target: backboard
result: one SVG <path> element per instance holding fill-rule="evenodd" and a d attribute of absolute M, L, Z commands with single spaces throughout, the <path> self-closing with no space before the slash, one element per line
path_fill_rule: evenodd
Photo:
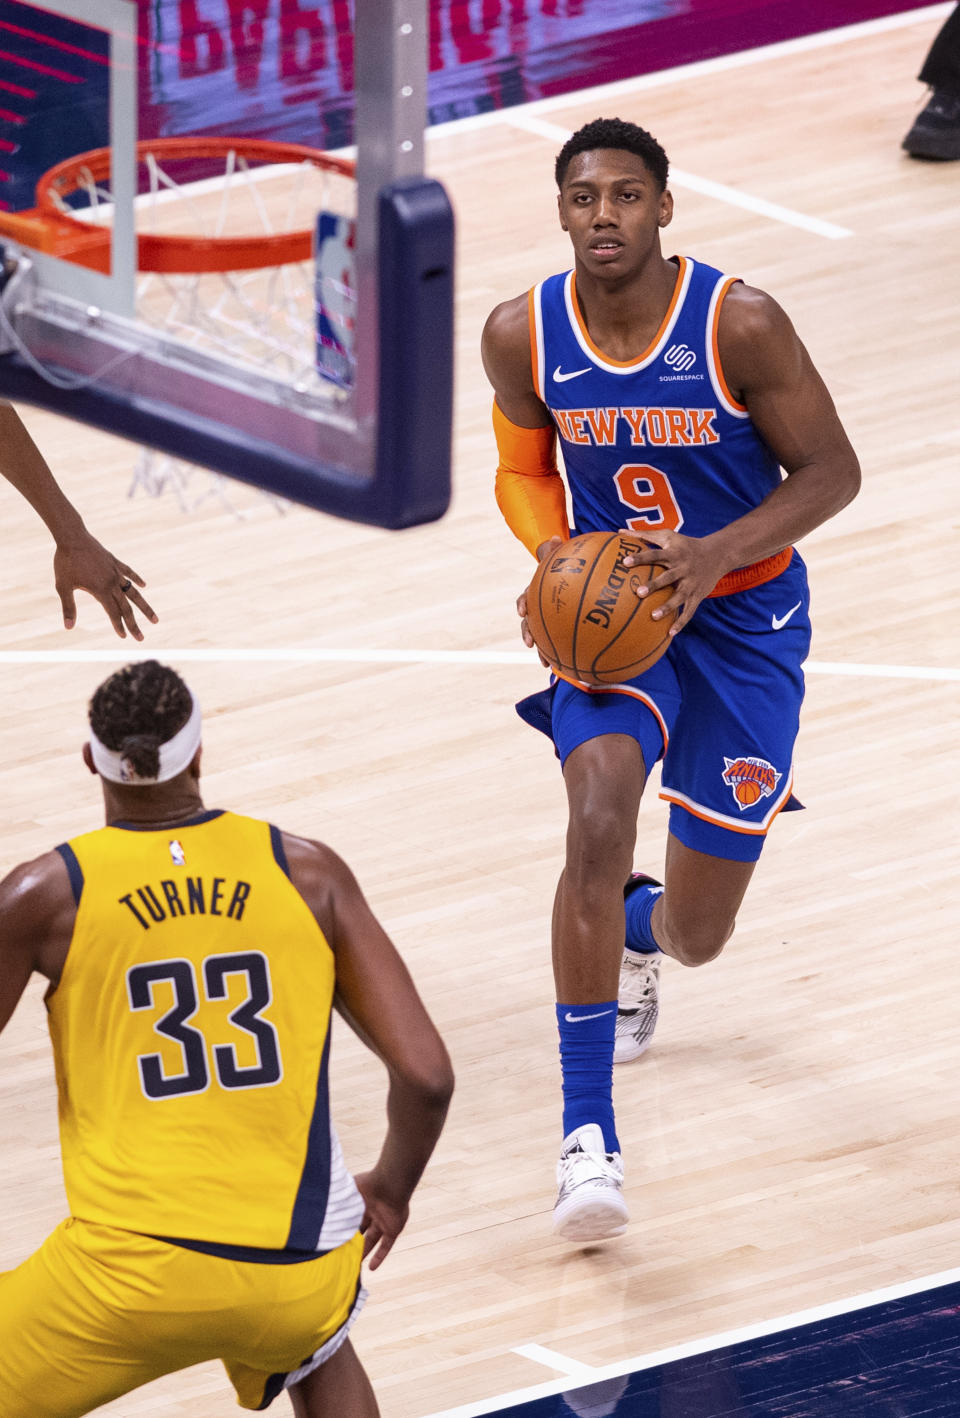
<path fill-rule="evenodd" d="M 427 0 L 358 0 L 355 27 L 355 177 L 304 149 L 231 135 L 230 142 L 186 137 L 178 150 L 139 135 L 138 85 L 156 44 L 139 33 L 136 0 L 9 0 L 0 19 L 0 153 L 10 181 L 1 189 L 0 238 L 6 255 L 0 304 L 0 397 L 37 404 L 336 515 L 394 528 L 439 518 L 449 502 L 452 387 L 453 217 L 444 189 L 422 175 L 426 90 Z M 194 256 L 170 258 L 169 242 L 189 236 Z M 263 337 L 261 348 L 248 335 L 252 323 Z M 245 241 L 256 255 L 236 257 Z"/>

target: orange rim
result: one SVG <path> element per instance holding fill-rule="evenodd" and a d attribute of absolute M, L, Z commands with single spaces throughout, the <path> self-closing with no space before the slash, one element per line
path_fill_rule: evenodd
<path fill-rule="evenodd" d="M 103 148 L 76 155 L 52 167 L 39 180 L 36 191 L 37 206 L 32 211 L 0 215 L 0 231 L 28 245 L 96 269 L 110 269 L 110 228 L 98 229 L 63 212 L 58 203 L 91 178 L 95 183 L 110 177 L 111 149 Z M 175 274 L 200 274 L 277 266 L 310 259 L 315 232 L 310 228 L 281 233 L 233 237 L 220 237 L 141 234 L 137 236 L 139 271 Z M 256 139 L 192 137 L 149 140 L 136 144 L 137 162 L 144 162 L 151 155 L 162 161 L 236 157 L 260 163 L 308 164 L 349 177 L 354 175 L 355 163 L 307 146 Z"/>

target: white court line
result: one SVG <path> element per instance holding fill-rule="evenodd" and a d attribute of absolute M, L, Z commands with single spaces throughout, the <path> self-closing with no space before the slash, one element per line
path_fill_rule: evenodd
<path fill-rule="evenodd" d="M 594 1383 L 648 1369 L 838 1316 L 871 1306 L 899 1299 L 960 1281 L 960 1269 L 953 1269 L 747 1326 L 601 1367 L 579 1366 L 584 1372 L 584 1382 Z M 475 1418 L 539 1398 L 560 1395 L 572 1387 L 568 1378 L 548 1382 L 431 1414 L 428 1418 Z M 541 1345 L 529 1345 L 522 1349 L 541 1351 Z M 556 1359 L 565 1358 L 547 1349 Z M 538 1355 L 530 1355 L 540 1362 L 544 1362 Z"/>
<path fill-rule="evenodd" d="M 0 650 L 0 665 L 112 664 L 157 657 L 183 663 L 220 664 L 294 664 L 301 663 L 479 665 L 535 665 L 534 652 L 523 650 L 464 650 L 398 649 L 338 647 L 162 648 L 135 645 L 111 650 Z M 909 679 L 943 682 L 960 682 L 960 668 L 809 661 L 803 666 L 807 673 L 851 677 Z"/>
<path fill-rule="evenodd" d="M 440 665 L 473 664 L 510 665 L 535 663 L 534 654 L 528 651 L 486 651 L 413 649 L 407 650 L 305 647 L 205 648 L 153 648 L 138 645 L 114 650 L 0 651 L 0 664 L 114 664 L 119 661 L 159 658 L 186 663 L 241 664 L 353 663 L 358 664 L 436 664 Z"/>
<path fill-rule="evenodd" d="M 816 217 L 812 217 L 781 205 L 675 167 L 670 167 L 669 185 L 688 189 L 787 225 L 791 225 L 827 239 L 836 240 L 852 236 L 852 230 Z"/>
<path fill-rule="evenodd" d="M 805 671 L 829 675 L 875 678 L 922 679 L 937 681 L 960 681 L 960 669 L 952 667 L 918 667 L 870 664 L 859 664 L 847 662 L 829 662 L 807 661 L 804 666 Z"/>
<path fill-rule="evenodd" d="M 585 1383 L 590 1382 L 595 1374 L 594 1366 L 571 1359 L 539 1344 L 533 1343 L 514 1348 L 511 1352 L 546 1366 Z"/>
<path fill-rule="evenodd" d="M 426 137 L 444 137 L 503 124 L 511 115 L 547 113 L 588 103 L 603 103 L 608 100 L 714 73 L 723 72 L 900 29 L 929 20 L 945 18 L 954 7 L 954 2 L 940 3 L 875 19 L 686 64 L 526 103 L 510 108 L 450 120 L 427 129 Z"/>
<path fill-rule="evenodd" d="M 796 211 L 731 187 L 671 166 L 670 170 L 669 185 L 695 191 L 731 205 L 833 240 L 851 237 L 854 233 L 849 229 Z M 572 135 L 570 129 L 515 110 L 507 110 L 504 115 L 504 122 L 509 126 L 544 137 L 561 145 Z"/>

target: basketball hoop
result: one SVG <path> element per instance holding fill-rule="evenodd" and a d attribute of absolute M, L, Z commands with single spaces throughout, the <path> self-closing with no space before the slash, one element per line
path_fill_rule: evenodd
<path fill-rule="evenodd" d="M 244 138 L 156 138 L 136 144 L 136 161 L 146 178 L 138 183 L 138 269 L 141 273 L 196 274 L 266 268 L 307 260 L 311 256 L 314 226 L 242 233 L 142 230 L 141 215 L 153 209 L 146 199 L 179 193 L 189 203 L 186 187 L 200 180 L 199 171 L 220 163 L 225 184 L 263 168 L 294 167 L 354 180 L 354 163 L 303 145 Z M 34 249 L 103 271 L 110 269 L 109 215 L 112 208 L 110 192 L 111 149 L 103 148 L 76 155 L 50 168 L 37 182 L 35 209 L 19 213 L 0 213 L 0 233 Z M 191 174 L 188 184 L 177 180 L 172 169 L 182 164 Z"/>
<path fill-rule="evenodd" d="M 356 205 L 354 163 L 303 145 L 242 138 L 188 137 L 138 142 L 135 214 L 137 257 L 136 314 L 138 321 L 194 349 L 336 403 L 343 401 L 352 381 L 355 293 L 349 261 Z M 110 272 L 113 203 L 110 187 L 111 151 L 106 148 L 75 155 L 48 170 L 37 183 L 35 208 L 23 213 L 0 213 L 0 235 L 29 248 L 100 272 Z M 157 496 L 171 487 L 185 509 L 214 496 L 229 503 L 225 478 L 212 473 L 197 496 L 195 471 L 190 464 L 143 449 L 129 492 Z M 320 241 L 332 232 L 339 240 L 325 248 L 335 256 L 312 266 Z M 282 501 L 271 496 L 270 506 L 283 507 Z"/>

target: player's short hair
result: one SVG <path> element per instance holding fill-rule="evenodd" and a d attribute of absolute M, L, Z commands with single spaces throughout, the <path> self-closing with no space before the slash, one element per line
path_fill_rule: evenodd
<path fill-rule="evenodd" d="M 155 777 L 159 771 L 159 747 L 175 736 L 191 716 L 193 704 L 191 692 L 177 671 L 152 659 L 133 663 L 115 672 L 96 689 L 89 704 L 88 716 L 91 729 L 104 746 L 123 755 L 139 777 Z"/>
<path fill-rule="evenodd" d="M 555 175 L 558 188 L 562 186 L 570 161 L 580 153 L 601 148 L 626 150 L 641 158 L 663 192 L 667 185 L 669 164 L 665 150 L 649 132 L 635 124 L 618 118 L 600 118 L 591 121 L 572 134 L 558 154 L 555 166 Z"/>

